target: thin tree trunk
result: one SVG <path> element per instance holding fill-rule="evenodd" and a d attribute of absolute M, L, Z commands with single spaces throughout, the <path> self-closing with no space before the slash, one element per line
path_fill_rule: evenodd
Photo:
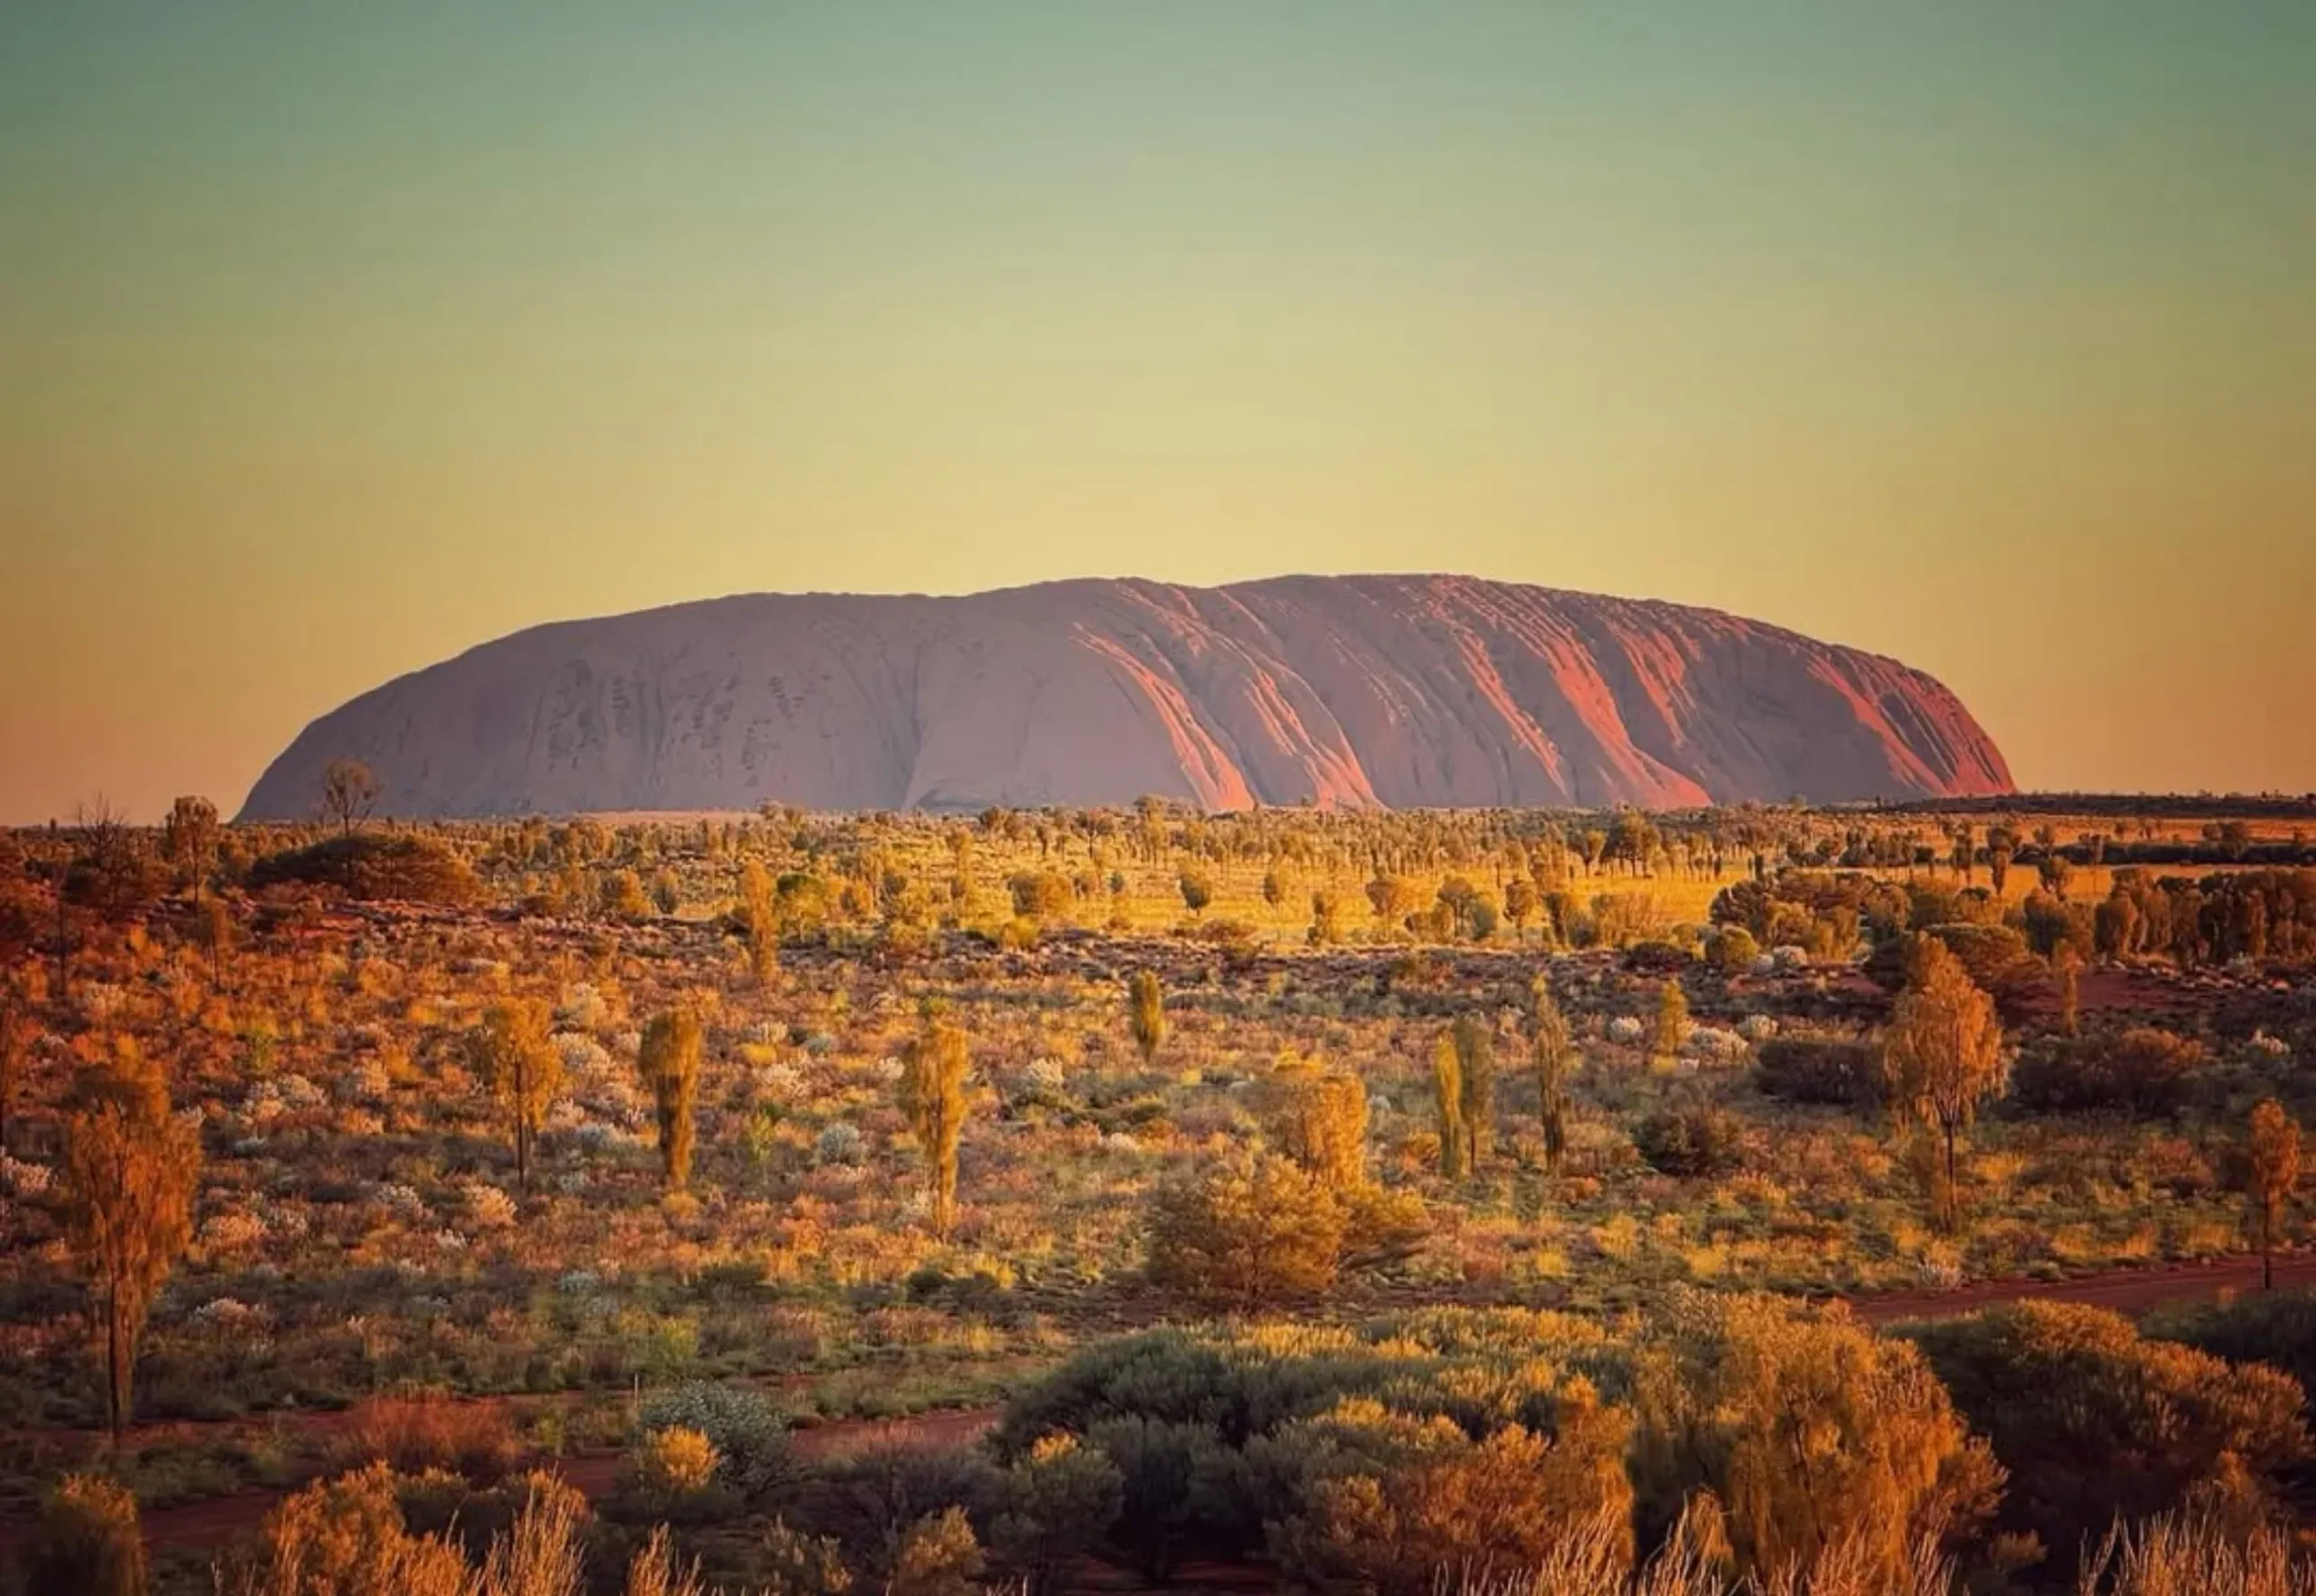
<path fill-rule="evenodd" d="M 1956 1168 L 1956 1131 L 1951 1120 L 1943 1126 L 1944 1145 L 1945 1189 L 1942 1195 L 1947 1224 L 1950 1229 L 1959 1228 L 1959 1191 Z"/>
<path fill-rule="evenodd" d="M 107 1334 L 108 1415 L 113 1449 L 116 1455 L 120 1451 L 126 1420 L 122 1365 L 123 1351 L 119 1306 L 117 1294 L 109 1295 L 107 1304 Z"/>

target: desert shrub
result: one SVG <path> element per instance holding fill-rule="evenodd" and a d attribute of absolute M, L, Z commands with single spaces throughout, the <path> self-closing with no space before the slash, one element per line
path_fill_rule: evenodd
<path fill-rule="evenodd" d="M 1260 1519 L 1248 1514 L 1254 1501 L 1242 1454 L 1226 1445 L 1213 1425 L 1134 1414 L 1107 1419 L 1090 1427 L 1089 1439 L 1120 1472 L 1121 1506 L 1111 1541 L 1148 1579 L 1162 1583 L 1169 1579 L 1181 1554 L 1191 1546 L 1209 1554 L 1234 1555 L 1259 1542 Z"/>
<path fill-rule="evenodd" d="M 784 1419 L 762 1393 L 745 1387 L 695 1381 L 652 1398 L 642 1406 L 636 1424 L 641 1438 L 674 1427 L 690 1430 L 704 1437 L 719 1460 L 718 1481 L 752 1498 L 778 1482 L 787 1474 L 791 1449 Z"/>
<path fill-rule="evenodd" d="M 2155 1339 L 2178 1343 L 2230 1362 L 2264 1363 L 2293 1376 L 2307 1392 L 2316 1393 L 2316 1288 L 2247 1295 L 2227 1302 L 2180 1306 L 2160 1310 L 2142 1323 L 2143 1333 Z"/>
<path fill-rule="evenodd" d="M 1738 1162 L 1740 1126 L 1733 1116 L 1698 1095 L 1686 1094 L 1641 1119 L 1633 1129 L 1633 1141 L 1642 1158 L 1659 1173 L 1681 1176 L 1702 1176 L 1732 1166 Z"/>
<path fill-rule="evenodd" d="M 643 1434 L 632 1450 L 631 1464 L 638 1487 L 647 1498 L 659 1503 L 677 1502 L 706 1491 L 713 1482 L 721 1462 L 715 1446 L 703 1432 L 677 1423 Z"/>
<path fill-rule="evenodd" d="M 1741 926 L 1730 926 L 1720 928 L 1707 943 L 1706 956 L 1711 965 L 1724 974 L 1745 974 L 1761 955 L 1761 945 L 1752 933 Z"/>
<path fill-rule="evenodd" d="M 1670 979 L 1678 977 L 1694 962 L 1686 949 L 1658 936 L 1633 943 L 1625 949 L 1620 966 L 1628 973 Z"/>
<path fill-rule="evenodd" d="M 1861 1107 L 1873 1106 L 1880 1097 L 1882 1071 L 1879 1050 L 1865 1042 L 1815 1038 L 1775 1038 L 1761 1043 L 1757 1051 L 1755 1082 L 1763 1094 L 1796 1102 Z"/>
<path fill-rule="evenodd" d="M 2023 989 L 2040 981 L 2045 966 L 2034 955 L 2021 933 L 2006 925 L 1958 922 L 1925 926 L 1921 934 L 1940 943 L 1960 961 L 1973 983 L 1996 998 L 2014 1002 Z M 1909 980 L 1908 939 L 1901 936 L 1878 945 L 1865 964 L 1866 974 L 1893 990 Z"/>
<path fill-rule="evenodd" d="M 2128 1319 L 2104 1310 L 2057 1303 L 2025 1302 L 1970 1317 L 1914 1326 L 1908 1330 L 1972 1425 L 1988 1436 L 2011 1478 L 2001 1517 L 2007 1527 L 2039 1535 L 2062 1564 L 2072 1563 L 2080 1545 L 2104 1534 L 2117 1517 L 2138 1518 L 2186 1506 L 2192 1498 L 2253 1489 L 2305 1450 L 2302 1391 L 2289 1376 L 2259 1365 L 2235 1365 L 2187 1346 L 2143 1338 Z"/>
<path fill-rule="evenodd" d="M 784 1498 L 793 1521 L 839 1542 L 848 1562 L 867 1578 L 881 1583 L 897 1574 L 903 1544 L 913 1526 L 957 1509 L 973 1521 L 985 1525 L 996 1512 L 1002 1475 L 980 1449 L 936 1449 L 894 1445 L 878 1447 L 823 1463 L 810 1471 Z"/>
<path fill-rule="evenodd" d="M 261 858 L 252 867 L 248 884 L 255 890 L 277 885 L 314 885 L 341 889 L 356 899 L 402 901 L 454 906 L 475 902 L 481 895 L 480 884 L 467 863 L 442 840 L 422 833 L 363 832 L 346 834 Z"/>
<path fill-rule="evenodd" d="M 1102 1453 L 1066 1432 L 1041 1437 L 1006 1473 L 992 1529 L 992 1544 L 1022 1577 L 1030 1596 L 1042 1596 L 1067 1563 L 1101 1542 L 1119 1513 L 1122 1492 L 1120 1471 Z"/>
<path fill-rule="evenodd" d="M 148 1582 L 147 1555 L 135 1498 L 122 1486 L 99 1475 L 71 1475 L 63 1479 L 44 1499 L 39 1528 L 25 1553 L 22 1570 L 28 1596 L 144 1596 Z"/>
<path fill-rule="evenodd" d="M 1035 920 L 1060 914 L 1067 910 L 1073 899 L 1069 881 L 1064 876 L 1050 870 L 1025 870 L 1013 875 L 1007 883 L 1016 917 Z"/>
<path fill-rule="evenodd" d="M 853 1586 L 853 1576 L 842 1559 L 841 1550 L 832 1539 L 801 1532 L 781 1518 L 774 1518 L 763 1533 L 749 1559 L 752 1584 L 767 1596 L 841 1596 Z"/>
<path fill-rule="evenodd" d="M 1014 1399 L 997 1437 L 1001 1452 L 1015 1456 L 1037 1436 L 1065 1429 L 1092 1439 L 1116 1461 L 1124 1508 L 1111 1539 L 1146 1567 L 1166 1567 L 1187 1546 L 1234 1554 L 1267 1543 L 1310 1578 L 1406 1582 L 1441 1546 L 1530 1547 L 1623 1496 L 1624 1411 L 1599 1400 L 1592 1374 L 1624 1379 L 1614 1346 L 1596 1325 L 1563 1314 L 1442 1309 L 1371 1325 L 1357 1332 L 1283 1325 L 1202 1333 L 1163 1330 L 1090 1347 Z"/>
<path fill-rule="evenodd" d="M 2157 1028 L 2140 1026 L 2117 1036 L 2044 1039 L 2022 1053 L 2012 1071 L 2012 1094 L 2024 1107 L 2050 1112 L 2118 1111 L 2143 1117 L 2169 1116 L 2184 1107 L 2197 1075 L 2207 1063 L 2201 1043 Z"/>
<path fill-rule="evenodd" d="M 1299 1427 L 1293 1439 L 1305 1462 L 1302 1508 L 1271 1527 L 1271 1547 L 1289 1578 L 1315 1589 L 1353 1588 L 1394 1596 L 1424 1596 L 1445 1569 L 1533 1566 L 1560 1542 L 1602 1524 L 1621 1526 L 1623 1560 L 1629 1562 L 1631 1492 L 1623 1463 L 1628 1416 L 1589 1401 L 1589 1392 L 1563 1393 L 1556 1437 L 1509 1423 L 1476 1439 L 1452 1418 L 1394 1412 L 1372 1397 L 1347 1399 L 1329 1412 Z"/>
<path fill-rule="evenodd" d="M 1198 1297 L 1247 1307 L 1290 1296 L 1324 1291 L 1335 1282 L 1343 1248 L 1344 1215 L 1334 1194 L 1286 1157 L 1260 1154 L 1229 1162 L 1162 1190 L 1153 1203 L 1149 1227 L 1149 1276 L 1155 1285 Z"/>
<path fill-rule="evenodd" d="M 1788 869 L 1768 880 L 1741 881 L 1721 890 L 1709 908 L 1709 917 L 1716 926 L 1741 926 L 1762 946 L 1799 945 L 1830 957 L 1847 957 L 1862 929 L 1879 942 L 1888 941 L 1909 926 L 1912 906 L 1903 887 L 1863 872 Z"/>
<path fill-rule="evenodd" d="M 1721 1506 L 1721 1530 L 1740 1569 L 1770 1579 L 1795 1570 L 1824 1548 L 1841 1546 L 1867 1571 L 1894 1584 L 1925 1536 L 1967 1530 L 1988 1510 L 1999 1489 L 2000 1470 L 1913 1346 L 1877 1335 L 1841 1307 L 1818 1309 L 1777 1297 L 1682 1291 L 1650 1327 L 1638 1355 L 1636 1382 L 1640 1430 L 1633 1463 L 1645 1536 L 1656 1538 L 1702 1487 Z"/>
<path fill-rule="evenodd" d="M 1590 1538 L 1619 1575 L 1633 1555 L 1633 1525 L 1654 1545 L 1701 1492 L 1712 1496 L 1712 1535 L 1746 1568 L 1775 1572 L 1828 1546 L 1876 1577 L 1907 1564 L 1935 1529 L 1970 1530 L 1991 1498 L 1999 1476 L 1913 1346 L 1877 1337 L 1843 1309 L 1813 1309 L 1784 1299 L 1684 1293 L 1638 1324 L 1616 1329 L 1574 1315 L 1511 1308 L 1428 1310 L 1348 1329 L 1284 1324 L 1151 1333 L 1090 1347 L 1013 1400 L 997 1439 L 1001 1454 L 1017 1457 L 1039 1436 L 1067 1430 L 1115 1449 L 1124 1512 L 1112 1541 L 1159 1563 L 1190 1546 L 1231 1551 L 1266 1543 L 1298 1582 L 1327 1588 L 1420 1589 L 1466 1560 L 1516 1568 Z M 1883 1596 L 1892 1587 L 1861 1576 L 1854 1590 Z"/>
<path fill-rule="evenodd" d="M 374 1396 L 359 1401 L 346 1417 L 346 1449 L 356 1460 L 383 1462 L 397 1473 L 415 1475 L 432 1469 L 447 1470 L 482 1483 L 493 1482 L 512 1464 L 518 1448 L 507 1409 L 495 1403 L 455 1401 L 440 1395 Z"/>
<path fill-rule="evenodd" d="M 382 1462 L 336 1479 L 318 1482 L 286 1498 L 265 1522 L 257 1549 L 238 1561 L 218 1584 L 234 1596 L 464 1596 L 470 1583 L 468 1564 L 459 1549 L 442 1538 L 412 1533 L 399 1498 L 403 1482 Z"/>
<path fill-rule="evenodd" d="M 975 1596 L 986 1561 L 965 1512 L 955 1506 L 916 1520 L 903 1532 L 890 1573 L 884 1585 L 886 1596 Z"/>

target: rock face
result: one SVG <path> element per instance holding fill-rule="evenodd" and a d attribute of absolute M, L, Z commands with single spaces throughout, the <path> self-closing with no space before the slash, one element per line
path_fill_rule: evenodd
<path fill-rule="evenodd" d="M 379 687 L 316 721 L 267 769 L 246 802 L 244 818 L 308 816 L 331 758 L 361 758 L 383 782 L 382 812 L 422 816 L 754 808 L 770 800 L 820 809 L 1124 804 L 1151 793 L 1218 809 L 1263 804 L 1684 806 L 1800 796 L 1818 802 L 1994 793 L 2011 789 L 2004 758 L 1958 699 L 1939 682 L 1898 662 L 1707 610 L 1448 576 L 1287 577 L 1201 590 L 1139 580 L 1075 580 L 960 597 L 751 594 L 525 631 Z"/>

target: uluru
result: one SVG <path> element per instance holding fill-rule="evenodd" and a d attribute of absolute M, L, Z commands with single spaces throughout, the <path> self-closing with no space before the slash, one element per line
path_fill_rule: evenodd
<path fill-rule="evenodd" d="M 1123 804 L 1149 793 L 1212 809 L 1307 803 L 1326 807 L 1696 805 L 1799 798 L 1818 803 L 1993 794 L 2012 789 L 2005 758 L 1958 698 L 1936 679 L 1899 661 L 1707 609 L 1448 575 L 1287 576 L 1201 589 L 1141 579 L 1076 579 L 961 596 L 763 594 L 530 628 L 379 686 L 314 721 L 262 774 L 242 812 L 248 820 L 309 815 L 328 762 L 356 757 L 380 778 L 382 812 L 416 817 L 754 808 L 770 801 L 826 810 Z"/>

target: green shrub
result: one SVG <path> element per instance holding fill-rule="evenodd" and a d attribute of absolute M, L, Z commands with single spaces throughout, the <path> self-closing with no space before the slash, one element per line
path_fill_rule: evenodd
<path fill-rule="evenodd" d="M 2140 1027 L 2112 1037 L 2045 1038 L 2020 1056 L 2012 1069 L 2012 1096 L 2022 1107 L 2046 1112 L 2118 1111 L 2144 1118 L 2175 1116 L 2185 1105 L 2198 1074 L 2207 1064 L 2202 1044 L 2158 1028 Z"/>
<path fill-rule="evenodd" d="M 481 886 L 467 863 L 442 840 L 422 833 L 361 832 L 347 834 L 260 858 L 252 868 L 248 882 L 253 890 L 281 884 L 311 885 L 339 888 L 354 898 L 460 906 L 479 900 Z"/>
<path fill-rule="evenodd" d="M 1121 1478 L 1121 1507 L 1112 1543 L 1152 1582 L 1166 1582 L 1184 1550 L 1194 1548 L 1208 1555 L 1237 1555 L 1259 1543 L 1260 1519 L 1248 1514 L 1253 1502 L 1242 1454 L 1226 1446 L 1213 1425 L 1132 1415 L 1106 1420 L 1092 1426 L 1088 1438 L 1116 1467 Z"/>
<path fill-rule="evenodd" d="M 2026 1301 L 1970 1317 L 1911 1327 L 1905 1332 L 1922 1350 L 1959 1408 L 1989 1439 L 2011 1478 L 2001 1517 L 2008 1527 L 2038 1534 L 2064 1566 L 2071 1566 L 2079 1546 L 2103 1534 L 2119 1516 L 2134 1520 L 2235 1492 L 2239 1481 L 2257 1489 L 2282 1467 L 2305 1454 L 2302 1391 L 2290 1376 L 2260 1365 L 2237 1365 L 2183 1345 L 2143 1338 L 2129 1320 L 2111 1312 L 2076 1305 Z"/>
<path fill-rule="evenodd" d="M 1712 936 L 1707 945 L 1707 958 L 1713 967 L 1724 974 L 1739 974 L 1747 972 L 1761 955 L 1761 946 L 1754 936 L 1742 926 L 1732 926 L 1723 927 Z"/>
<path fill-rule="evenodd" d="M 1795 1102 L 1867 1107 L 1878 1101 L 1881 1089 L 1881 1063 L 1878 1050 L 1865 1042 L 1810 1038 L 1774 1038 L 1761 1043 L 1757 1051 L 1755 1080 L 1759 1089 L 1766 1095 Z"/>
<path fill-rule="evenodd" d="M 1738 1160 L 1739 1126 L 1732 1116 L 1698 1096 L 1686 1096 L 1644 1117 L 1635 1127 L 1632 1139 L 1643 1160 L 1661 1173 L 1679 1176 L 1703 1176 L 1734 1165 Z"/>
<path fill-rule="evenodd" d="M 761 1392 L 741 1386 L 696 1381 L 650 1399 L 643 1406 L 636 1421 L 640 1438 L 679 1426 L 702 1434 L 720 1459 L 718 1480 L 752 1498 L 780 1481 L 787 1474 L 791 1450 L 784 1418 Z"/>
<path fill-rule="evenodd" d="M 2207 1304 L 2160 1310 L 2143 1322 L 2142 1332 L 2151 1338 L 2178 1343 L 2233 1363 L 2263 1363 L 2293 1376 L 2306 1392 L 2316 1395 L 2316 1288 L 2247 1295 L 2224 1304 Z"/>
<path fill-rule="evenodd" d="M 1067 1432 L 1042 1437 L 1007 1471 L 992 1534 L 992 1544 L 1025 1581 L 1030 1596 L 1043 1596 L 1067 1563 L 1101 1542 L 1121 1509 L 1122 1484 L 1119 1470 L 1102 1453 Z"/>

